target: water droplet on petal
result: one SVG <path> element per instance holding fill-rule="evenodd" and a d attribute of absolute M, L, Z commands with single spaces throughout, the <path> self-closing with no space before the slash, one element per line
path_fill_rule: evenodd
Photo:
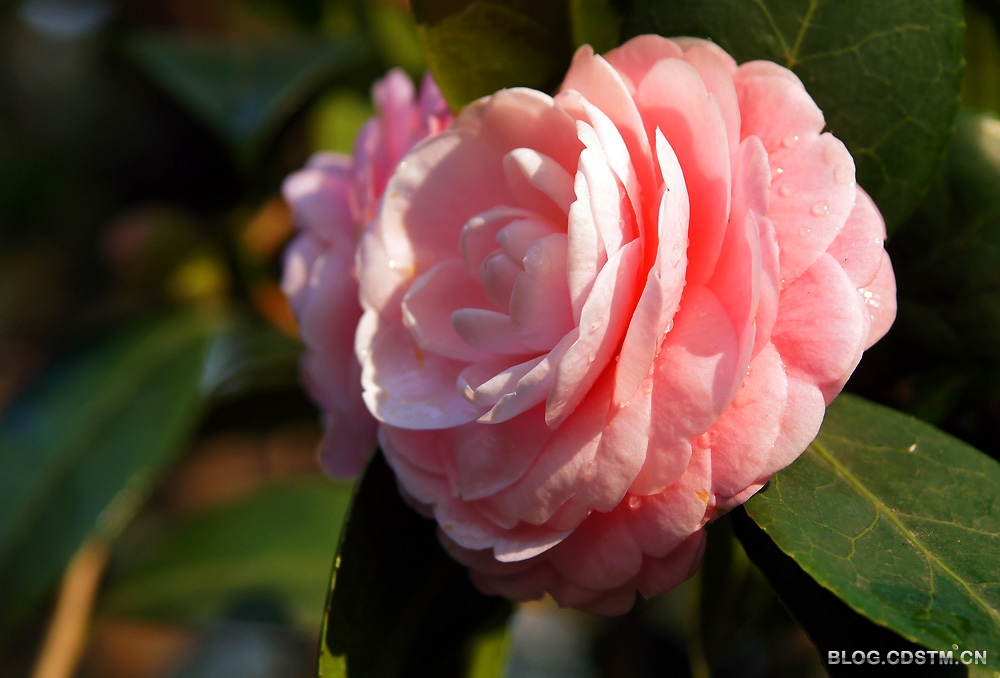
<path fill-rule="evenodd" d="M 829 214 L 829 207 L 827 203 L 823 201 L 818 201 L 811 206 L 810 213 L 814 216 L 824 216 Z"/>
<path fill-rule="evenodd" d="M 846 185 L 851 183 L 855 180 L 855 176 L 853 168 L 849 163 L 841 163 L 835 167 L 834 174 L 834 178 L 837 183 L 842 185 Z"/>
<path fill-rule="evenodd" d="M 784 197 L 788 197 L 794 193 L 794 187 L 790 184 L 783 184 L 779 189 L 779 194 Z"/>
<path fill-rule="evenodd" d="M 393 270 L 398 270 L 402 269 L 402 265 L 399 261 L 395 260 L 390 260 L 388 263 L 389 268 Z"/>
<path fill-rule="evenodd" d="M 776 177 L 781 175 L 783 174 L 785 170 L 783 168 L 779 167 L 774 170 L 774 174 Z"/>
<path fill-rule="evenodd" d="M 792 136 L 785 137 L 782 142 L 783 146 L 787 148 L 791 148 L 797 145 L 799 141 L 799 135 L 790 135 Z"/>
<path fill-rule="evenodd" d="M 588 361 L 589 363 L 593 363 L 596 359 L 596 355 L 595 353 L 591 353 L 588 357 Z"/>
<path fill-rule="evenodd" d="M 602 325 L 602 319 L 598 318 L 592 321 L 589 326 L 589 332 L 594 333 L 599 330 Z"/>
<path fill-rule="evenodd" d="M 809 234 L 812 230 L 809 228 L 802 228 L 798 231 L 801 236 L 805 236 Z"/>
<path fill-rule="evenodd" d="M 630 496 L 628 502 L 629 507 L 633 509 L 638 509 L 642 502 L 640 497 L 636 496 Z"/>

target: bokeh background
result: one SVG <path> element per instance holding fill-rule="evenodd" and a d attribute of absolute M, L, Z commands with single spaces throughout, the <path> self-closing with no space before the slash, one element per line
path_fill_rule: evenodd
<path fill-rule="evenodd" d="M 370 113 L 370 83 L 396 65 L 419 79 L 425 66 L 406 0 L 0 0 L 0 495 L 0 675 L 124 678 L 278 677 L 314 676 L 317 640 L 341 523 L 352 488 L 321 475 L 313 452 L 320 435 L 317 412 L 298 384 L 296 325 L 279 287 L 282 250 L 294 228 L 279 191 L 281 180 L 318 148 L 349 152 L 356 132 Z M 870 352 L 847 389 L 920 416 L 997 457 L 1000 428 L 1000 191 L 1000 125 L 993 116 L 963 112 L 945 165 L 920 209 L 887 243 L 900 280 L 899 326 Z M 547 601 L 520 606 L 505 642 L 510 655 L 504 675 L 515 677 L 823 676 L 817 651 L 746 556 L 727 518 L 712 526 L 706 564 L 690 583 L 615 620 L 555 610 Z M 1000 107 L 1000 2 L 967 2 L 965 108 L 995 113 Z"/>

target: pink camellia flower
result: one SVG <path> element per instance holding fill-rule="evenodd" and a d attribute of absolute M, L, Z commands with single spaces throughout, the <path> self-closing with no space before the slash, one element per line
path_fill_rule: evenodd
<path fill-rule="evenodd" d="M 376 444 L 376 422 L 367 410 L 361 397 L 360 367 L 354 354 L 354 336 L 361 309 L 358 300 L 358 285 L 354 270 L 356 242 L 365 226 L 370 222 L 388 179 L 402 156 L 419 140 L 447 128 L 452 116 L 432 79 L 426 78 L 417 102 L 412 82 L 401 70 L 393 70 L 373 87 L 373 96 L 379 115 L 366 122 L 355 144 L 353 158 L 334 153 L 320 153 L 311 158 L 306 168 L 291 175 L 283 185 L 284 196 L 292 209 L 299 234 L 287 250 L 282 286 L 298 319 L 301 337 L 306 348 L 302 362 L 303 380 L 322 410 L 326 432 L 320 447 L 320 457 L 327 470 L 335 476 L 356 476 Z"/>
<path fill-rule="evenodd" d="M 363 312 L 356 339 L 365 403 L 381 424 L 379 440 L 410 502 L 436 518 L 444 546 L 469 568 L 480 590 L 523 600 L 549 593 L 560 603 L 607 615 L 630 609 L 637 593 L 656 596 L 689 577 L 701 557 L 705 523 L 744 501 L 803 451 L 817 433 L 827 404 L 838 394 L 866 348 L 886 332 L 895 315 L 895 282 L 883 245 L 884 224 L 871 199 L 855 184 L 854 162 L 843 144 L 824 129 L 824 118 L 794 73 L 770 62 L 737 63 L 719 47 L 705 41 L 641 36 L 600 57 L 587 46 L 578 51 L 556 98 L 528 89 L 507 89 L 469 104 L 449 129 L 413 147 L 390 178 L 376 218 L 359 242 L 358 271 Z"/>

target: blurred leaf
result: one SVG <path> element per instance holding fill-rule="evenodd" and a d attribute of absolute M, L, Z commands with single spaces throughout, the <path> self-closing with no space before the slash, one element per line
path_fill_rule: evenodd
<path fill-rule="evenodd" d="M 267 389 L 287 387 L 298 383 L 298 364 L 301 353 L 301 344 L 253 316 L 235 318 L 217 336 L 205 361 L 203 379 L 204 391 L 216 398 L 232 398 Z"/>
<path fill-rule="evenodd" d="M 964 8 L 966 31 L 964 52 L 966 63 L 965 73 L 962 84 L 961 99 L 963 106 L 1000 113 L 1000 40 L 995 26 L 988 16 L 967 1 Z"/>
<path fill-rule="evenodd" d="M 568 0 L 541 2 L 534 0 L 516 0 L 505 2 L 486 0 L 413 0 L 412 5 L 429 68 L 446 99 L 454 110 L 460 110 L 465 104 L 503 88 L 522 86 L 548 91 L 558 86 L 572 58 L 572 40 Z"/>
<path fill-rule="evenodd" d="M 365 52 L 364 43 L 354 39 L 344 39 L 336 42 L 300 37 L 288 39 L 270 38 L 265 41 L 237 42 L 191 36 L 136 35 L 126 43 L 126 53 L 162 87 L 230 144 L 244 161 L 251 157 L 265 138 L 288 120 L 315 93 L 337 75 L 344 74 L 361 60 Z"/>
<path fill-rule="evenodd" d="M 121 551 L 139 553 L 131 562 L 123 562 L 115 580 L 101 601 L 101 613 L 191 625 L 221 619 L 233 604 L 247 597 L 265 597 L 280 605 L 302 629 L 314 631 L 322 613 L 330 563 L 334 555 L 339 532 L 350 499 L 351 485 L 322 479 L 312 479 L 266 488 L 222 506 L 214 507 L 170 525 L 160 533 L 144 537 L 141 531 L 124 534 Z"/>
<path fill-rule="evenodd" d="M 0 422 L 0 569 L 0 629 L 7 627 L 47 592 L 84 537 L 96 529 L 113 537 L 131 517 L 159 475 L 180 449 L 198 419 L 203 402 L 202 371 L 209 342 L 219 325 L 217 318 L 188 314 L 168 318 L 112 337 L 86 353 L 53 368 L 40 386 L 13 405 Z"/>
<path fill-rule="evenodd" d="M 615 5 L 615 0 L 570 0 L 573 42 L 576 46 L 590 44 L 596 53 L 603 53 L 619 45 L 623 18 Z"/>
<path fill-rule="evenodd" d="M 314 148 L 350 154 L 353 149 L 355 138 L 365 122 L 374 112 L 369 100 L 352 90 L 342 89 L 323 96 L 313 108 L 312 133 Z"/>
<path fill-rule="evenodd" d="M 322 636 L 320 677 L 378 678 L 465 677 L 481 636 L 487 644 L 497 625 L 502 625 L 511 611 L 508 601 L 483 596 L 474 589 L 465 569 L 446 554 L 435 537 L 436 524 L 417 515 L 400 497 L 394 476 L 381 454 L 374 456 L 357 489 L 338 554 Z"/>
<path fill-rule="evenodd" d="M 965 676 L 966 667 L 960 664 L 945 667 L 939 663 L 919 665 L 877 666 L 869 667 L 850 664 L 828 664 L 828 654 L 831 650 L 839 652 L 863 648 L 863 652 L 878 651 L 881 658 L 887 658 L 889 652 L 924 650 L 925 646 L 908 641 L 884 626 L 879 625 L 855 611 L 830 590 L 821 586 L 804 571 L 794 559 L 785 554 L 747 514 L 742 506 L 730 514 L 733 529 L 748 556 L 765 576 L 768 582 L 817 647 L 824 669 L 832 676 L 883 675 L 890 671 L 892 675 L 915 676 Z M 950 650 L 951 646 L 934 646 L 925 649 L 940 650 Z"/>
<path fill-rule="evenodd" d="M 964 112 L 957 119 L 956 131 L 943 170 L 943 189 L 937 197 L 940 207 L 922 206 L 915 217 L 901 229 L 892 247 L 900 298 L 900 324 L 932 352 L 1000 362 L 1000 191 L 1000 120 L 990 115 Z"/>
<path fill-rule="evenodd" d="M 845 142 L 855 158 L 859 184 L 874 197 L 891 231 L 917 206 L 941 161 L 958 106 L 957 96 L 961 78 L 963 24 L 961 0 L 836 0 L 636 0 L 622 33 L 627 36 L 653 32 L 668 36 L 685 35 L 709 37 L 731 53 L 739 63 L 755 59 L 769 59 L 794 70 L 825 114 L 828 130 Z"/>
<path fill-rule="evenodd" d="M 1000 583 L 997 579 L 997 555 L 1000 551 L 1000 464 L 967 445 L 919 421 L 852 396 L 842 395 L 829 407 L 821 433 L 797 461 L 772 479 L 769 487 L 746 503 L 747 514 L 810 576 L 868 618 L 930 648 L 947 649 L 956 643 L 962 649 L 982 650 L 1000 656 Z"/>
<path fill-rule="evenodd" d="M 419 80 L 426 68 L 420 41 L 411 15 L 403 6 L 389 1 L 375 2 L 370 0 L 363 4 L 368 24 L 368 29 L 377 49 L 387 64 L 397 65 L 405 69 L 412 78 Z"/>

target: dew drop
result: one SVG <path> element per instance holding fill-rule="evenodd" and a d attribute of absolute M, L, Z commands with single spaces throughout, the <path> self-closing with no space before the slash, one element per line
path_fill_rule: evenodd
<path fill-rule="evenodd" d="M 913 452 L 916 450 L 917 446 L 917 444 L 916 443 L 909 445 L 908 450 L 909 452 Z"/>
<path fill-rule="evenodd" d="M 829 207 L 827 203 L 823 201 L 818 201 L 811 206 L 810 213 L 814 216 L 824 216 L 829 214 Z"/>
<path fill-rule="evenodd" d="M 589 363 L 593 363 L 596 359 L 596 355 L 595 353 L 591 353 L 588 357 L 588 361 Z"/>
<path fill-rule="evenodd" d="M 598 331 L 602 325 L 602 319 L 598 318 L 592 321 L 589 326 L 589 332 L 594 333 Z"/>
<path fill-rule="evenodd" d="M 800 236 L 805 236 L 812 232 L 810 228 L 802 228 L 798 231 Z"/>
<path fill-rule="evenodd" d="M 785 170 L 783 168 L 779 167 L 774 170 L 774 174 L 776 177 L 781 175 L 783 174 Z"/>
<path fill-rule="evenodd" d="M 395 260 L 390 260 L 388 263 L 389 268 L 393 270 L 401 270 L 403 267 L 399 261 Z"/>
<path fill-rule="evenodd" d="M 664 330 L 664 335 L 665 335 L 670 332 L 673 328 L 674 324 L 674 321 L 672 317 L 667 323 Z"/>
<path fill-rule="evenodd" d="M 784 197 L 789 197 L 794 191 L 794 187 L 790 184 L 783 184 L 779 189 L 779 194 Z"/>
<path fill-rule="evenodd" d="M 853 169 L 849 163 L 841 163 L 834 168 L 834 178 L 837 184 L 846 185 L 851 183 L 854 181 L 855 177 Z"/>
<path fill-rule="evenodd" d="M 782 142 L 783 146 L 787 148 L 791 148 L 797 145 L 799 141 L 799 135 L 790 135 L 792 136 L 785 137 Z"/>
<path fill-rule="evenodd" d="M 641 501 L 640 497 L 636 496 L 630 496 L 628 503 L 629 507 L 633 509 L 637 509 L 641 505 Z"/>

